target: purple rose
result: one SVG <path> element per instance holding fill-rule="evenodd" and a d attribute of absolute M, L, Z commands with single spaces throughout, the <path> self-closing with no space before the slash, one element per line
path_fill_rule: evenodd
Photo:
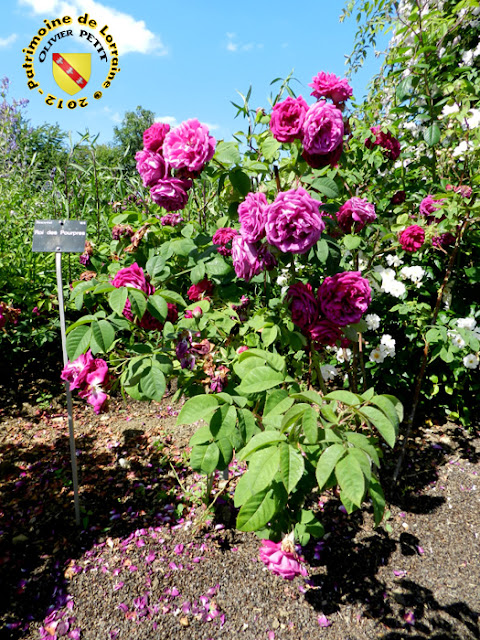
<path fill-rule="evenodd" d="M 339 326 L 326 318 L 324 318 L 319 320 L 309 328 L 309 334 L 312 341 L 318 345 L 322 345 L 333 346 L 337 344 L 337 342 L 341 341 L 343 334 Z"/>
<path fill-rule="evenodd" d="M 338 78 L 334 73 L 319 72 L 308 85 L 313 89 L 311 95 L 317 98 L 329 98 L 335 103 L 344 102 L 352 96 L 353 91 L 345 78 Z"/>
<path fill-rule="evenodd" d="M 268 243 L 278 248 L 283 252 L 289 252 L 301 254 L 308 252 L 313 245 L 319 240 L 321 233 L 326 227 L 319 210 L 321 202 L 312 198 L 302 187 L 297 189 L 279 193 L 273 203 L 266 208 L 266 235 Z"/>
<path fill-rule="evenodd" d="M 319 288 L 317 295 L 321 311 L 327 319 L 339 326 L 344 326 L 359 322 L 363 314 L 368 308 L 371 301 L 371 289 L 368 280 L 362 277 L 360 273 L 354 271 L 350 272 L 346 271 L 334 275 L 325 279 Z"/>
<path fill-rule="evenodd" d="M 141 177 L 145 187 L 150 187 L 160 180 L 164 179 L 168 174 L 168 167 L 163 157 L 157 153 L 147 150 L 137 151 L 135 156 L 137 169 Z"/>
<path fill-rule="evenodd" d="M 345 202 L 336 214 L 339 226 L 345 233 L 350 233 L 354 224 L 355 226 L 355 231 L 361 230 L 365 225 L 367 223 L 374 221 L 377 217 L 374 205 L 363 199 L 358 197 L 353 197 L 346 202 Z"/>
<path fill-rule="evenodd" d="M 308 329 L 317 320 L 319 311 L 317 301 L 313 293 L 311 285 L 298 282 L 289 287 L 286 297 L 289 303 L 293 323 L 302 329 Z"/>
<path fill-rule="evenodd" d="M 153 125 L 144 131 L 143 136 L 144 149 L 150 151 L 161 153 L 163 143 L 166 135 L 170 129 L 170 125 L 163 123 L 154 123 Z"/>
<path fill-rule="evenodd" d="M 238 206 L 238 213 L 241 226 L 240 233 L 247 242 L 251 243 L 256 242 L 265 236 L 265 224 L 266 220 L 265 211 L 268 204 L 265 194 L 258 192 L 248 194 L 243 202 Z"/>
<path fill-rule="evenodd" d="M 258 252 L 255 245 L 246 241 L 240 234 L 232 239 L 232 256 L 233 264 L 237 277 L 241 278 L 247 281 L 247 282 L 261 271 L 261 266 L 258 260 Z"/>
<path fill-rule="evenodd" d="M 126 286 L 142 290 L 148 295 L 154 292 L 154 287 L 147 282 L 142 268 L 137 263 L 133 263 L 132 265 L 121 269 L 117 272 L 112 281 L 112 285 L 117 288 L 124 286 Z"/>
<path fill-rule="evenodd" d="M 270 124 L 270 128 L 275 139 L 281 142 L 292 142 L 296 139 L 301 139 L 303 135 L 302 132 L 302 127 L 306 113 L 308 109 L 308 105 L 302 97 L 295 98 L 288 96 L 284 101 L 274 105 L 271 116 Z"/>
<path fill-rule="evenodd" d="M 160 218 L 160 222 L 162 226 L 172 226 L 174 227 L 184 222 L 184 220 L 180 214 L 172 213 L 170 213 Z"/>
<path fill-rule="evenodd" d="M 174 178 L 166 178 L 157 182 L 150 190 L 150 194 L 154 202 L 165 209 L 170 212 L 184 209 L 188 201 L 188 191 L 192 184 L 191 180 Z"/>
<path fill-rule="evenodd" d="M 324 101 L 320 101 L 309 107 L 304 119 L 303 130 L 303 145 L 306 152 L 311 155 L 316 154 L 329 154 L 338 148 L 343 143 L 344 127 L 342 112 L 336 106 Z"/>
<path fill-rule="evenodd" d="M 441 247 L 443 248 L 455 244 L 455 237 L 451 232 L 446 232 L 432 238 L 432 245 L 436 247 Z"/>
<path fill-rule="evenodd" d="M 340 158 L 342 154 L 343 148 L 343 143 L 331 152 L 324 154 L 310 154 L 304 149 L 302 152 L 302 157 L 307 163 L 310 167 L 318 169 L 328 165 L 332 167 L 336 167 Z"/>
<path fill-rule="evenodd" d="M 383 132 L 380 126 L 373 126 L 370 131 L 376 136 L 372 139 L 368 137 L 365 141 L 365 146 L 370 149 L 375 146 L 379 146 L 383 149 L 383 153 L 388 159 L 395 160 L 400 156 L 400 142 L 389 132 Z"/>
<path fill-rule="evenodd" d="M 422 215 L 430 222 L 440 221 L 443 217 L 436 218 L 435 213 L 437 210 L 441 209 L 444 203 L 444 199 L 434 199 L 431 195 L 427 195 L 421 202 L 419 208 L 420 214 Z"/>
<path fill-rule="evenodd" d="M 261 244 L 258 250 L 258 254 L 257 259 L 259 263 L 261 271 L 269 271 L 275 268 L 278 263 L 276 258 L 269 250 L 267 244 Z"/>
<path fill-rule="evenodd" d="M 208 128 L 195 119 L 191 119 L 182 123 L 177 127 L 166 134 L 163 146 L 163 152 L 167 161 L 173 168 L 178 169 L 184 168 L 192 172 L 198 172 L 202 170 L 205 165 L 214 155 L 216 141 L 209 133 Z"/>

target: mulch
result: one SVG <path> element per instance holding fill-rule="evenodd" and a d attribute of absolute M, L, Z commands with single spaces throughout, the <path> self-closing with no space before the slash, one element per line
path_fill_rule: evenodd
<path fill-rule="evenodd" d="M 318 496 L 317 505 L 327 533 L 321 543 L 312 540 L 301 552 L 310 575 L 287 581 L 270 573 L 258 558 L 259 540 L 255 535 L 236 531 L 231 495 L 242 466 L 233 464 L 228 483 L 220 474 L 214 483 L 215 511 L 206 510 L 201 500 L 205 480 L 188 469 L 188 441 L 192 429 L 174 426 L 178 409 L 167 398 L 160 404 L 141 405 L 117 399 L 106 416 L 97 416 L 85 405 L 75 403 L 75 427 L 82 513 L 82 527 L 76 527 L 73 507 L 67 420 L 60 401 L 42 409 L 33 403 L 6 402 L 0 414 L 0 638 L 78 638 L 82 640 L 213 639 L 275 640 L 324 638 L 329 640 L 472 639 L 480 638 L 480 434 L 449 424 L 424 423 L 412 439 L 399 485 L 390 481 L 398 452 L 386 453 L 383 480 L 389 503 L 390 517 L 375 530 L 370 507 L 348 516 L 333 492 Z"/>

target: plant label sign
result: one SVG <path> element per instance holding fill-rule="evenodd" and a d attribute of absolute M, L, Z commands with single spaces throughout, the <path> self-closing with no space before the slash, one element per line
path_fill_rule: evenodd
<path fill-rule="evenodd" d="M 70 220 L 35 220 L 32 247 L 33 252 L 79 253 L 84 253 L 87 225 L 86 221 Z"/>

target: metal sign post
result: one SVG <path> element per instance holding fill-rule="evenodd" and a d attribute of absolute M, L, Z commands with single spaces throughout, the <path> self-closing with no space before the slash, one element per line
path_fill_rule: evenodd
<path fill-rule="evenodd" d="M 62 277 L 61 256 L 63 252 L 83 253 L 85 245 L 86 233 L 86 222 L 67 220 L 37 220 L 35 223 L 32 247 L 32 252 L 55 252 L 55 259 L 60 322 L 63 358 L 64 366 L 68 364 L 66 345 L 66 333 Z M 80 511 L 78 489 L 78 479 L 75 441 L 73 423 L 73 410 L 72 397 L 69 383 L 66 381 L 67 410 L 68 418 L 72 476 L 73 481 L 75 514 L 76 524 L 80 526 Z"/>

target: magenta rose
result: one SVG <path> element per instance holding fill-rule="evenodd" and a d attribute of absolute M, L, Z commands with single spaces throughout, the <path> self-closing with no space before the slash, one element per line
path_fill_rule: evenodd
<path fill-rule="evenodd" d="M 326 227 L 319 210 L 321 202 L 312 198 L 304 188 L 299 188 L 279 193 L 272 204 L 268 205 L 266 209 L 266 236 L 268 243 L 278 248 L 283 252 L 289 252 L 301 254 L 308 252 L 313 245 L 319 240 L 321 233 Z"/>
<path fill-rule="evenodd" d="M 320 345 L 329 346 L 333 346 L 342 341 L 343 334 L 339 326 L 326 318 L 324 318 L 319 320 L 309 328 L 309 335 L 312 341 L 320 346 Z"/>
<path fill-rule="evenodd" d="M 163 157 L 157 153 L 147 150 L 137 151 L 135 156 L 137 169 L 141 177 L 145 187 L 150 187 L 163 178 L 167 177 L 168 173 L 168 167 Z"/>
<path fill-rule="evenodd" d="M 256 275 L 261 272 L 261 265 L 258 259 L 258 251 L 256 247 L 253 243 L 248 243 L 240 234 L 232 239 L 232 256 L 233 264 L 237 277 L 244 279 L 248 282 Z"/>
<path fill-rule="evenodd" d="M 303 146 L 308 155 L 322 155 L 331 153 L 343 144 L 344 126 L 342 112 L 336 106 L 324 101 L 320 101 L 309 107 L 304 119 L 303 130 Z"/>
<path fill-rule="evenodd" d="M 302 130 L 305 115 L 308 109 L 308 105 L 302 97 L 295 98 L 288 96 L 284 101 L 274 105 L 271 116 L 270 124 L 270 128 L 275 139 L 281 142 L 292 142 L 296 139 L 301 139 L 303 135 Z"/>
<path fill-rule="evenodd" d="M 86 378 L 91 369 L 94 359 L 90 349 L 85 354 L 81 354 L 76 360 L 67 363 L 67 364 L 63 369 L 61 375 L 61 379 L 69 383 L 71 390 L 78 388 L 82 388 L 86 383 Z"/>
<path fill-rule="evenodd" d="M 308 329 L 318 318 L 319 309 L 318 304 L 310 284 L 305 284 L 298 282 L 289 287 L 286 297 L 289 303 L 293 323 L 302 329 Z"/>
<path fill-rule="evenodd" d="M 163 123 L 155 123 L 143 132 L 143 137 L 144 149 L 150 151 L 161 153 L 164 140 L 166 135 L 170 129 L 170 125 Z"/>
<path fill-rule="evenodd" d="M 375 137 L 373 139 L 368 137 L 365 141 L 365 146 L 370 149 L 376 146 L 380 146 L 383 150 L 384 155 L 391 160 L 396 160 L 400 154 L 400 142 L 389 132 L 383 132 L 380 126 L 375 126 L 371 128 L 371 130 Z"/>
<path fill-rule="evenodd" d="M 181 215 L 182 214 L 174 213 L 170 213 L 163 216 L 160 218 L 160 222 L 162 226 L 172 226 L 174 227 L 185 221 Z"/>
<path fill-rule="evenodd" d="M 417 225 L 411 225 L 398 234 L 398 238 L 401 245 L 404 250 L 410 252 L 414 252 L 421 248 L 424 243 L 425 239 L 425 233 L 424 229 Z"/>
<path fill-rule="evenodd" d="M 148 295 L 154 292 L 154 287 L 147 282 L 142 268 L 137 263 L 133 263 L 132 265 L 121 269 L 116 273 L 111 283 L 114 287 L 119 288 L 123 286 L 126 286 L 142 290 Z"/>
<path fill-rule="evenodd" d="M 335 104 L 344 102 L 352 96 L 353 91 L 345 78 L 338 78 L 334 73 L 319 72 L 308 85 L 313 89 L 311 95 L 317 98 L 330 98 Z"/>
<path fill-rule="evenodd" d="M 261 542 L 261 546 L 259 550 L 259 556 L 261 560 L 271 572 L 288 580 L 292 580 L 297 575 L 307 576 L 307 570 L 302 566 L 292 545 L 292 549 L 284 548 L 283 542 L 275 543 L 272 541 L 263 539 Z"/>
<path fill-rule="evenodd" d="M 327 319 L 341 327 L 359 322 L 363 314 L 367 310 L 371 300 L 371 289 L 368 280 L 362 277 L 360 272 L 352 271 L 353 272 L 346 271 L 334 275 L 325 279 L 319 288 L 317 295 L 321 311 Z"/>
<path fill-rule="evenodd" d="M 240 232 L 246 241 L 250 243 L 256 242 L 265 236 L 265 231 L 267 199 L 264 193 L 258 192 L 248 194 L 243 202 L 238 206 L 238 213 L 241 226 Z"/>
<path fill-rule="evenodd" d="M 217 246 L 217 251 L 222 255 L 227 256 L 231 255 L 232 251 L 231 246 L 232 245 L 228 246 L 231 242 L 234 237 L 238 235 L 238 231 L 232 228 L 229 227 L 219 228 L 215 233 L 212 238 L 212 243 L 220 246 Z"/>
<path fill-rule="evenodd" d="M 441 247 L 443 248 L 455 244 L 455 236 L 449 232 L 444 233 L 432 238 L 432 245 L 436 247 Z"/>
<path fill-rule="evenodd" d="M 163 153 L 170 166 L 176 169 L 184 168 L 191 172 L 198 172 L 202 170 L 207 162 L 214 156 L 216 142 L 214 138 L 209 135 L 208 128 L 195 119 L 191 119 L 182 123 L 177 127 L 166 134 L 163 146 Z"/>
<path fill-rule="evenodd" d="M 350 233 L 354 224 L 355 227 L 355 231 L 359 231 L 368 223 L 374 221 L 377 217 L 374 205 L 370 203 L 366 200 L 358 197 L 353 197 L 345 202 L 336 214 L 339 227 L 346 233 Z"/>
<path fill-rule="evenodd" d="M 165 178 L 157 182 L 150 190 L 150 194 L 154 202 L 168 211 L 172 212 L 184 209 L 188 201 L 188 191 L 192 184 L 191 180 L 175 178 Z"/>
<path fill-rule="evenodd" d="M 203 279 L 203 280 L 193 285 L 188 289 L 187 296 L 192 302 L 196 302 L 213 294 L 214 286 L 212 282 L 207 279 Z"/>

